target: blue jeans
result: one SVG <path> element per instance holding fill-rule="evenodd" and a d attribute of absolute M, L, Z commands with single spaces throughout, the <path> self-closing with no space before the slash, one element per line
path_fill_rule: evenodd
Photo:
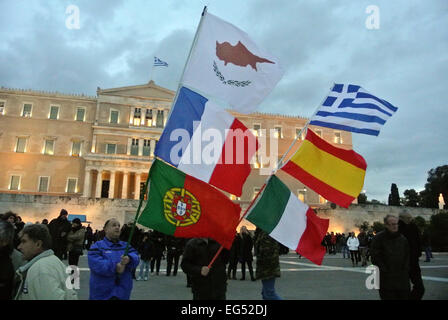
<path fill-rule="evenodd" d="M 139 276 L 139 278 L 143 278 L 143 274 L 144 272 L 144 277 L 148 277 L 149 275 L 149 266 L 150 262 L 149 260 L 147 261 L 141 260 Z"/>
<path fill-rule="evenodd" d="M 347 254 L 347 258 L 350 258 L 350 253 L 348 249 L 348 246 L 346 245 L 345 244 L 342 248 L 342 253 L 344 260 L 346 257 Z"/>
<path fill-rule="evenodd" d="M 282 300 L 281 297 L 278 296 L 275 290 L 275 278 L 271 278 L 271 279 L 262 280 L 262 296 L 263 300 Z"/>
<path fill-rule="evenodd" d="M 432 258 L 433 258 L 432 253 L 431 247 L 429 246 L 425 247 L 426 262 L 429 262 L 431 257 Z"/>

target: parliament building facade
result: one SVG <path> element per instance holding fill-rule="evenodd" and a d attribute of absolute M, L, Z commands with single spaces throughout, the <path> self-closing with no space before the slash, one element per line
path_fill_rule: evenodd
<path fill-rule="evenodd" d="M 151 165 L 154 159 L 155 146 L 166 124 L 175 92 L 161 87 L 151 81 L 147 84 L 110 89 L 97 89 L 97 96 L 76 95 L 4 88 L 0 88 L 0 193 L 64 196 L 99 199 L 139 199 Z M 284 154 L 307 122 L 307 118 L 260 113 L 243 114 L 231 113 L 256 134 L 267 142 L 267 154 L 277 160 Z M 248 205 L 268 177 L 261 173 L 265 166 L 264 162 L 254 161 L 251 173 L 244 186 L 241 197 L 229 196 L 233 201 Z M 299 198 L 311 206 L 317 207 L 325 204 L 326 200 L 296 180 L 279 171 L 281 178 Z M 327 141 L 345 149 L 352 149 L 352 138 L 349 132 L 310 126 L 314 131 Z M 271 155 L 269 148 L 272 137 L 278 146 Z M 290 155 L 297 149 L 303 136 L 288 154 Z"/>

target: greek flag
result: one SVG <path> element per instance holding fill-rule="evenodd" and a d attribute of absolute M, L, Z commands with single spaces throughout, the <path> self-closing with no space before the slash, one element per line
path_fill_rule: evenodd
<path fill-rule="evenodd" d="M 166 66 L 167 68 L 168 64 L 168 63 L 165 62 L 156 57 L 154 57 L 154 66 Z"/>
<path fill-rule="evenodd" d="M 380 130 L 387 120 L 390 117 L 399 109 L 388 102 L 369 93 L 359 86 L 355 85 L 335 84 L 331 91 L 316 114 L 311 119 L 310 124 L 313 125 L 371 135 L 378 136 Z"/>

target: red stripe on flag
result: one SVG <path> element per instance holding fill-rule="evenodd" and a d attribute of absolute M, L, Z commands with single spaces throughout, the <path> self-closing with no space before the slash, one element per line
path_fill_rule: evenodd
<path fill-rule="evenodd" d="M 311 261 L 316 264 L 321 265 L 326 251 L 325 247 L 322 246 L 321 243 L 328 230 L 329 224 L 329 219 L 323 219 L 317 216 L 313 210 L 310 208 L 306 212 L 307 222 L 306 228 L 301 238 L 298 246 L 295 252 L 297 252 Z"/>
<path fill-rule="evenodd" d="M 210 178 L 209 183 L 219 188 L 227 191 L 237 196 L 241 196 L 243 186 L 247 178 L 251 171 L 249 161 L 259 147 L 258 141 L 249 129 L 237 119 L 235 118 L 226 137 L 222 150 L 221 156 Z"/>
<path fill-rule="evenodd" d="M 352 203 L 355 198 L 336 189 L 318 179 L 301 168 L 291 161 L 288 161 L 281 169 L 297 179 L 328 200 L 346 208 Z"/>
<path fill-rule="evenodd" d="M 317 147 L 322 150 L 361 169 L 366 170 L 367 164 L 364 158 L 353 150 L 345 150 L 334 146 L 330 144 L 321 138 L 311 130 L 308 128 L 306 139 L 312 143 Z"/>
<path fill-rule="evenodd" d="M 186 175 L 184 184 L 184 188 L 193 194 L 200 203 L 201 213 L 199 220 L 195 223 L 188 226 L 177 227 L 174 233 L 175 237 L 195 238 L 196 237 L 211 237 L 226 248 L 230 250 L 235 234 L 236 228 L 239 222 L 240 214 L 241 209 L 239 205 L 235 204 L 225 195 L 211 186 L 193 177 Z"/>

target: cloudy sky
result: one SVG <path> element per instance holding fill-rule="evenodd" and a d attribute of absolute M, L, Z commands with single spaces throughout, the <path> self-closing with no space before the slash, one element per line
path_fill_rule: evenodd
<path fill-rule="evenodd" d="M 144 0 L 70 0 L 0 0 L 0 86 L 8 87 L 95 95 L 97 87 L 107 88 L 147 83 L 151 77 L 161 86 L 176 90 L 204 5 L 208 5 L 208 11 L 246 31 L 259 45 L 278 57 L 286 71 L 281 81 L 260 107 L 260 111 L 310 117 L 334 83 L 348 83 L 357 84 L 397 106 L 399 110 L 386 124 L 378 137 L 353 134 L 354 149 L 366 158 L 368 166 L 364 189 L 369 199 L 387 200 L 391 183 L 397 183 L 401 196 L 405 189 L 423 190 L 428 170 L 448 163 L 448 107 L 446 103 L 446 92 L 448 88 L 448 0 L 416 1 L 389 1 L 371 0 L 367 1 L 231 0 L 166 0 L 162 1 Z M 366 22 L 373 13 L 365 11 L 369 5 L 375 5 L 379 16 L 379 29 L 366 28 Z M 169 68 L 157 68 L 151 73 L 154 55 L 169 63 Z M 79 9 L 79 29 L 71 9 L 72 4 Z"/>

